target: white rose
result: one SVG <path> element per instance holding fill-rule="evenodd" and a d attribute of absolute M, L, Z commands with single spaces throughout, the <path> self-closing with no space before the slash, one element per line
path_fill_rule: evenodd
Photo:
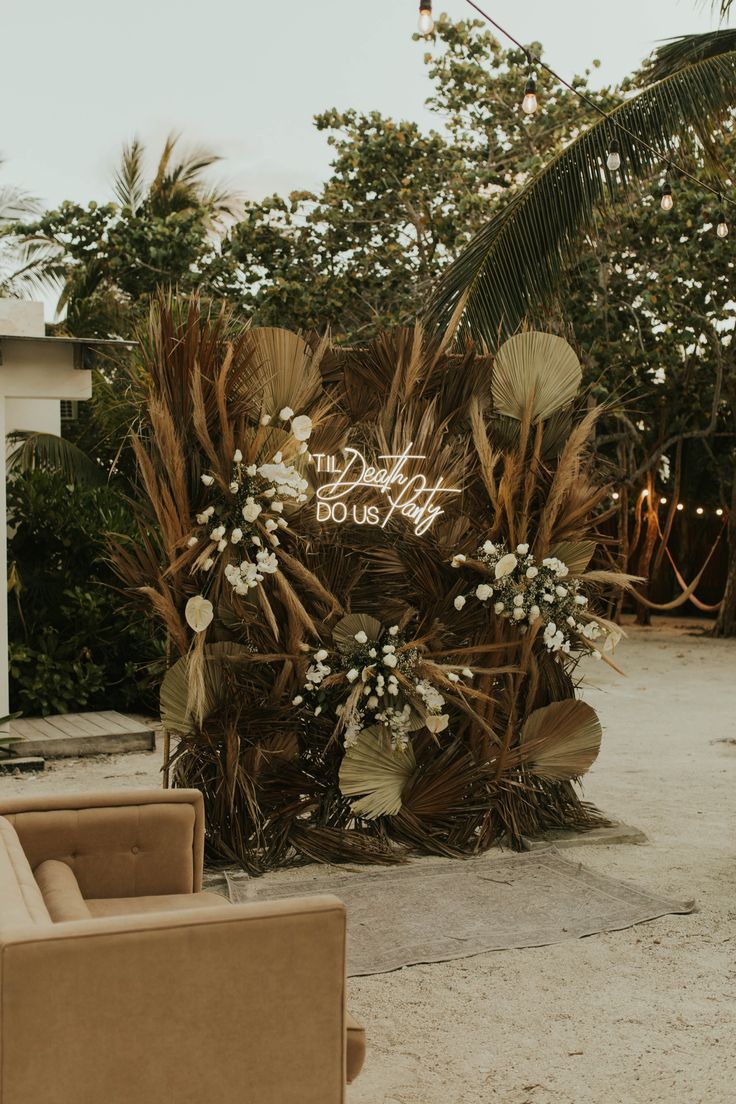
<path fill-rule="evenodd" d="M 467 667 L 462 669 L 462 673 L 465 678 L 469 678 L 469 679 L 473 677 L 473 673 L 471 669 Z"/>
<path fill-rule="evenodd" d="M 227 540 L 223 538 L 218 542 L 217 547 L 218 552 L 224 551 L 227 546 Z"/>
<path fill-rule="evenodd" d="M 246 469 L 246 474 L 251 477 L 255 476 L 257 473 L 257 466 L 254 464 L 250 464 Z"/>
<path fill-rule="evenodd" d="M 532 579 L 536 577 L 539 573 L 539 569 L 535 566 L 530 566 L 526 571 L 526 578 Z"/>
<path fill-rule="evenodd" d="M 214 615 L 212 602 L 199 595 L 189 599 L 185 607 L 185 618 L 189 626 L 197 633 L 204 631 L 212 621 Z"/>
<path fill-rule="evenodd" d="M 354 638 L 358 643 L 363 644 L 367 643 L 367 636 L 364 630 L 359 630 L 354 636 Z"/>
<path fill-rule="evenodd" d="M 522 594 L 517 594 L 513 600 L 513 604 L 515 607 L 519 607 L 523 606 L 524 599 Z"/>
<path fill-rule="evenodd" d="M 214 477 L 208 474 L 202 474 L 201 478 L 201 482 L 207 487 L 211 486 L 214 482 Z"/>
<path fill-rule="evenodd" d="M 505 607 L 504 602 L 496 602 L 494 606 L 494 611 L 496 614 L 500 614 L 504 611 Z"/>
<path fill-rule="evenodd" d="M 529 551 L 529 543 L 522 543 L 517 546 L 516 551 L 520 555 L 525 556 Z"/>
<path fill-rule="evenodd" d="M 303 443 L 307 441 L 312 433 L 313 425 L 311 419 L 306 415 L 301 415 L 296 417 L 292 418 L 291 427 L 292 436 L 298 441 Z"/>
<path fill-rule="evenodd" d="M 356 680 L 359 674 L 359 670 L 352 668 L 347 672 L 346 677 L 348 681 L 352 683 Z"/>
<path fill-rule="evenodd" d="M 271 509 L 275 512 L 280 513 L 283 511 L 284 505 L 283 503 L 279 501 L 273 500 L 271 504 Z"/>
<path fill-rule="evenodd" d="M 233 456 L 233 460 L 235 463 L 239 463 L 243 460 L 243 455 L 240 449 L 236 449 Z"/>
<path fill-rule="evenodd" d="M 454 598 L 454 606 L 457 611 L 462 610 L 462 609 L 466 603 L 466 598 L 461 595 Z"/>
<path fill-rule="evenodd" d="M 399 629 L 398 625 L 394 625 L 389 628 L 388 633 L 389 631 L 389 635 L 394 636 L 398 635 Z"/>
<path fill-rule="evenodd" d="M 302 695 L 297 695 L 292 701 L 293 706 L 298 706 L 303 703 L 304 699 Z"/>
<path fill-rule="evenodd" d="M 232 530 L 231 539 L 231 543 L 236 544 L 242 540 L 243 534 L 242 530 L 240 528 L 236 528 Z"/>
<path fill-rule="evenodd" d="M 262 512 L 262 507 L 251 498 L 249 498 L 242 510 L 242 516 L 246 522 L 251 523 L 255 521 Z"/>
<path fill-rule="evenodd" d="M 237 481 L 233 481 L 229 484 L 229 488 L 232 493 L 235 494 L 239 491 L 239 485 Z"/>
<path fill-rule="evenodd" d="M 475 593 L 477 598 L 482 601 L 485 601 L 493 595 L 493 588 L 487 584 L 480 584 L 476 589 Z"/>
<path fill-rule="evenodd" d="M 466 556 L 463 554 L 456 554 L 451 561 L 451 567 L 456 568 L 466 561 Z"/>
<path fill-rule="evenodd" d="M 314 657 L 316 661 L 321 662 L 327 658 L 328 654 L 327 650 L 321 649 L 316 652 Z"/>
<path fill-rule="evenodd" d="M 448 680 L 454 683 L 460 682 L 460 676 L 455 672 L 448 672 L 447 675 Z"/>
<path fill-rule="evenodd" d="M 499 560 L 495 566 L 495 578 L 498 580 L 507 576 L 513 572 L 517 566 L 518 562 L 516 555 L 512 553 L 508 553 Z"/>
<path fill-rule="evenodd" d="M 533 605 L 529 612 L 529 619 L 530 623 L 535 622 L 539 617 L 541 612 L 538 605 Z"/>
<path fill-rule="evenodd" d="M 286 406 L 279 411 L 279 417 L 282 421 L 286 421 L 294 416 L 294 411 L 290 407 Z"/>
<path fill-rule="evenodd" d="M 555 588 L 555 593 L 560 597 L 565 597 L 568 592 L 567 588 L 561 585 L 557 585 Z"/>
<path fill-rule="evenodd" d="M 270 518 L 265 520 L 265 527 L 268 532 L 271 533 L 278 528 L 276 521 Z"/>
<path fill-rule="evenodd" d="M 202 568 L 204 571 L 208 571 L 213 567 L 214 561 L 210 556 L 203 562 Z"/>
<path fill-rule="evenodd" d="M 513 614 L 514 619 L 518 620 L 522 620 L 525 616 L 525 611 L 521 608 L 518 607 L 514 609 Z"/>
<path fill-rule="evenodd" d="M 220 525 L 211 531 L 210 535 L 212 540 L 218 541 L 224 536 L 225 532 L 225 525 Z"/>
<path fill-rule="evenodd" d="M 487 540 L 482 547 L 483 552 L 488 555 L 495 553 L 496 549 L 495 545 L 489 540 Z"/>
<path fill-rule="evenodd" d="M 398 661 L 396 655 L 392 653 L 389 653 L 383 656 L 383 662 L 384 666 L 391 668 L 395 668 Z"/>
<path fill-rule="evenodd" d="M 261 426 L 266 426 L 270 424 L 271 420 L 271 415 L 263 414 L 260 419 Z"/>

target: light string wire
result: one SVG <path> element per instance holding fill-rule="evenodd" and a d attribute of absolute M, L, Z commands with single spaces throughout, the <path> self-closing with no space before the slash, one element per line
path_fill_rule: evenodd
<path fill-rule="evenodd" d="M 472 8 L 499 32 L 522 51 L 530 64 L 543 69 L 560 84 L 571 92 L 580 100 L 608 121 L 611 126 L 645 149 L 664 165 L 666 171 L 671 169 L 711 193 L 722 206 L 725 202 L 730 206 L 734 206 L 734 201 L 720 191 L 676 163 L 669 157 L 663 156 L 660 150 L 645 141 L 623 124 L 619 122 L 584 93 L 577 89 L 540 58 L 533 56 L 527 47 L 508 31 L 498 23 L 473 0 L 466 0 L 467 4 Z"/>

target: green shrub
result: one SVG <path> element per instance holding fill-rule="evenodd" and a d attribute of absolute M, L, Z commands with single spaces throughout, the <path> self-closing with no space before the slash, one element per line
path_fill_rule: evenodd
<path fill-rule="evenodd" d="M 111 487 L 93 488 L 71 487 L 60 474 L 38 470 L 12 477 L 8 485 L 8 514 L 11 531 L 8 538 L 9 580 L 10 687 L 11 707 L 27 715 L 102 709 L 151 709 L 153 701 L 148 699 L 149 666 L 162 652 L 161 644 L 153 637 L 151 626 L 127 606 L 105 557 L 105 532 L 132 532 L 131 514 L 123 498 Z"/>

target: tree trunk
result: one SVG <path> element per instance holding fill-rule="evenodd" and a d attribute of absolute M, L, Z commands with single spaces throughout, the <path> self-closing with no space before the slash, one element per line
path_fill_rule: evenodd
<path fill-rule="evenodd" d="M 726 585 L 718 616 L 713 631 L 713 636 L 726 637 L 736 637 L 736 479 L 734 479 L 732 490 L 732 498 L 728 526 L 728 563 Z"/>
<path fill-rule="evenodd" d="M 654 479 L 651 471 L 648 476 L 647 487 L 647 494 L 645 498 L 646 524 L 644 544 L 637 566 L 637 574 L 644 577 L 646 581 L 642 588 L 646 594 L 649 589 L 651 563 L 659 532 L 657 501 L 654 496 Z M 636 624 L 645 626 L 651 624 L 651 610 L 639 602 L 636 618 Z"/>

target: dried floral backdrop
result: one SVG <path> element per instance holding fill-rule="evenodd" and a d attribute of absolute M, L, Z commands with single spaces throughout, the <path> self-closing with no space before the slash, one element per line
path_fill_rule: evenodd
<path fill-rule="evenodd" d="M 598 411 L 580 408 L 580 365 L 571 347 L 559 336 L 521 332 L 488 357 L 453 339 L 402 328 L 363 347 L 340 351 L 282 330 L 239 327 L 225 309 L 215 314 L 196 302 L 161 298 L 153 309 L 132 380 L 141 400 L 134 442 L 143 494 L 139 541 L 113 544 L 119 576 L 166 627 L 171 664 L 161 685 L 161 716 L 175 740 L 171 764 L 174 785 L 199 787 L 205 795 L 209 849 L 255 873 L 293 860 L 399 862 L 408 849 L 450 855 L 469 853 L 552 826 L 589 826 L 600 816 L 580 799 L 574 784 L 597 756 L 602 733 L 595 711 L 576 697 L 576 665 L 583 654 L 609 659 L 617 629 L 594 611 L 597 596 L 627 577 L 590 569 L 606 492 L 592 473 L 586 446 Z"/>

